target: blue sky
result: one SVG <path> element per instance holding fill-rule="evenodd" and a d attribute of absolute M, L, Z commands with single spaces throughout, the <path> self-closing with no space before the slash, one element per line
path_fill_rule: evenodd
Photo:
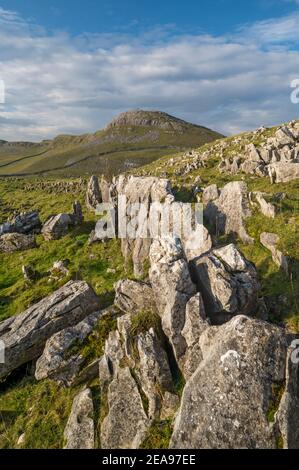
<path fill-rule="evenodd" d="M 290 82 L 299 76 L 299 0 L 251 0 L 246 1 L 226 0 L 145 1 L 47 0 L 0 0 L 0 80 L 4 80 L 6 89 L 6 102 L 0 106 L 0 138 L 11 140 L 23 139 L 36 141 L 63 133 L 81 133 L 100 129 L 117 113 L 134 108 L 159 109 L 229 134 L 265 125 L 272 125 L 299 117 L 299 107 L 290 102 Z"/>
<path fill-rule="evenodd" d="M 19 11 L 24 17 L 29 17 L 39 24 L 43 25 L 51 29 L 56 29 L 66 31 L 76 35 L 85 32 L 108 32 L 124 30 L 139 31 L 158 25 L 172 24 L 176 26 L 177 31 L 185 32 L 189 31 L 194 32 L 200 31 L 212 34 L 221 34 L 229 32 L 240 25 L 270 18 L 278 18 L 293 11 L 295 2 L 285 0 L 249 0 L 245 1 L 227 0 L 186 0 L 182 1 L 174 0 L 86 0 L 2 0 L 0 4 L 6 9 Z"/>

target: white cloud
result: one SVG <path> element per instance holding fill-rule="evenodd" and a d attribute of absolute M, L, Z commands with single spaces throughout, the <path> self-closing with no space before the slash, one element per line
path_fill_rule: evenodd
<path fill-rule="evenodd" d="M 205 125 L 228 134 L 257 127 L 263 124 L 269 125 L 292 119 L 299 115 L 299 108 L 290 101 L 290 81 L 299 75 L 299 53 L 292 45 L 298 35 L 299 17 L 295 14 L 287 17 L 246 26 L 229 37 L 195 36 L 175 36 L 171 24 L 166 28 L 159 27 L 138 37 L 127 34 L 88 34 L 72 37 L 65 33 L 50 33 L 15 13 L 0 9 L 0 78 L 6 81 L 6 104 L 0 106 L 0 138 L 12 140 L 20 139 L 37 140 L 54 136 L 60 133 L 79 133 L 100 129 L 118 112 L 133 108 L 160 109 L 197 123 Z"/>

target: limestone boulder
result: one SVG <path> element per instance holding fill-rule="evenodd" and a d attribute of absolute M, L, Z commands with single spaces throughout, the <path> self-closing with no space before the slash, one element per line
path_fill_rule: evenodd
<path fill-rule="evenodd" d="M 0 252 L 9 253 L 20 251 L 25 251 L 31 249 L 36 248 L 35 236 L 31 234 L 27 235 L 19 233 L 6 233 L 0 237 Z"/>
<path fill-rule="evenodd" d="M 202 294 L 207 314 L 212 323 L 221 323 L 228 320 L 232 315 L 246 314 L 251 315 L 256 311 L 257 305 L 259 286 L 257 271 L 254 265 L 248 261 L 244 257 L 234 244 L 230 244 L 221 248 L 213 250 L 207 254 L 193 260 L 191 266 L 193 278 Z"/>
<path fill-rule="evenodd" d="M 79 347 L 93 330 L 101 316 L 101 312 L 94 312 L 76 325 L 71 327 L 66 328 L 53 335 L 46 343 L 43 353 L 36 363 L 35 378 L 39 380 L 48 378 L 54 380 L 63 385 L 70 386 L 75 382 L 84 364 L 84 358 L 80 352 Z"/>
<path fill-rule="evenodd" d="M 89 210 L 94 211 L 95 211 L 97 207 L 102 201 L 101 193 L 97 176 L 93 175 L 90 179 L 88 183 L 86 195 L 86 205 Z"/>
<path fill-rule="evenodd" d="M 108 414 L 103 421 L 101 428 L 101 445 L 103 449 L 138 449 L 144 438 L 150 422 L 145 412 L 140 394 L 136 383 L 128 367 L 123 368 L 119 367 L 109 386 L 108 393 L 108 404 L 109 410 Z"/>
<path fill-rule="evenodd" d="M 196 288 L 191 279 L 187 261 L 183 249 L 181 241 L 176 238 L 169 238 L 165 238 L 154 240 L 150 252 L 150 261 L 151 265 L 149 273 L 149 277 L 156 300 L 158 311 L 161 318 L 162 327 L 172 346 L 177 360 L 180 363 L 186 351 L 186 342 L 181 333 L 185 323 L 186 309 L 187 304 L 190 299 L 196 292 Z"/>
<path fill-rule="evenodd" d="M 92 288 L 85 281 L 70 281 L 66 285 L 20 314 L 5 321 L 0 323 L 0 339 L 5 346 L 5 360 L 4 364 L 0 364 L 0 379 L 6 376 L 12 371 L 22 365 L 37 358 L 42 354 L 47 340 L 56 333 L 68 327 L 74 326 L 90 314 L 99 310 L 99 300 Z"/>
<path fill-rule="evenodd" d="M 204 211 L 204 215 L 209 224 L 217 234 L 237 234 L 244 243 L 252 243 L 255 241 L 246 233 L 245 223 L 245 219 L 251 215 L 251 210 L 250 212 L 247 186 L 245 182 L 237 181 L 226 184 L 221 191 L 219 198 L 208 203 Z"/>
<path fill-rule="evenodd" d="M 273 261 L 278 267 L 282 269 L 287 273 L 288 271 L 288 258 L 276 247 L 279 243 L 279 237 L 278 235 L 273 233 L 263 232 L 260 236 L 260 240 L 261 244 L 271 252 Z"/>
<path fill-rule="evenodd" d="M 41 228 L 41 223 L 39 217 L 39 213 L 36 211 L 26 213 L 22 213 L 13 218 L 12 220 L 0 225 L 0 236 L 4 234 L 11 233 L 27 234 L 34 233 L 38 233 Z"/>
<path fill-rule="evenodd" d="M 204 449 L 211 448 L 224 449 L 246 448 L 250 449 L 267 448 L 273 449 L 279 447 L 281 437 L 287 433 L 288 426 L 280 423 L 275 410 L 280 408 L 281 400 L 281 391 L 285 388 L 286 370 L 286 360 L 288 348 L 288 339 L 282 328 L 244 316 L 238 316 L 220 327 L 213 327 L 215 331 L 206 342 L 203 351 L 203 359 L 195 372 L 185 386 L 180 407 L 175 423 L 170 448 L 175 449 Z M 293 419 L 292 415 L 293 405 L 287 410 L 284 404 L 284 424 Z M 294 397 L 294 392 L 298 394 L 298 380 L 292 380 L 292 391 L 289 384 L 288 390 Z M 299 446 L 298 433 L 293 433 L 292 446 Z"/>
<path fill-rule="evenodd" d="M 87 388 L 81 391 L 74 399 L 71 412 L 64 432 L 64 437 L 66 442 L 65 449 L 93 449 L 95 442 L 94 410 L 94 408 L 91 390 Z"/>
<path fill-rule="evenodd" d="M 119 280 L 115 285 L 115 305 L 122 311 L 126 313 L 135 313 L 143 311 L 156 311 L 156 306 L 155 297 L 153 291 L 151 287 L 148 283 L 140 281 L 128 280 Z"/>

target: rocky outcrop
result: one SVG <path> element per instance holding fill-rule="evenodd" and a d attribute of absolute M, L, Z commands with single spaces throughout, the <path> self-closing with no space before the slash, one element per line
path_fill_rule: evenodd
<path fill-rule="evenodd" d="M 14 218 L 12 220 L 0 225 L 0 236 L 9 233 L 16 233 L 23 234 L 38 233 L 41 227 L 41 223 L 39 217 L 39 213 L 35 211 L 32 212 L 19 214 Z"/>
<path fill-rule="evenodd" d="M 299 387 L 298 379 L 299 373 L 299 364 L 297 358 L 294 361 L 294 348 L 298 346 L 298 340 L 294 342 L 294 346 L 290 345 L 287 356 L 285 385 L 277 413 L 275 417 L 277 419 L 281 436 L 281 443 L 285 449 L 298 449 L 299 441 L 299 429 L 298 425 L 299 415 L 299 395 L 298 391 Z"/>
<path fill-rule="evenodd" d="M 208 203 L 218 199 L 220 195 L 220 192 L 216 184 L 212 184 L 205 188 L 204 189 L 202 195 L 202 200 L 204 204 L 208 204 Z"/>
<path fill-rule="evenodd" d="M 138 278 L 144 274 L 144 264 L 148 258 L 151 242 L 151 234 L 146 231 L 144 234 L 145 226 L 150 216 L 151 203 L 163 203 L 167 201 L 171 202 L 175 199 L 171 191 L 169 180 L 152 177 L 137 177 L 120 175 L 119 177 L 114 178 L 108 189 L 106 181 L 101 182 L 101 188 L 104 202 L 108 202 L 117 206 L 119 201 L 119 197 L 125 198 L 127 207 L 138 204 L 143 206 L 144 214 L 144 225 L 140 222 L 138 226 L 140 236 L 136 236 L 136 232 L 132 235 L 124 230 L 121 235 L 122 241 L 122 252 L 127 265 L 132 260 L 134 269 L 134 273 Z M 132 224 L 133 229 L 136 225 L 136 220 L 134 224 L 134 218 L 137 215 L 132 213 L 126 213 L 126 225 Z M 97 230 L 97 225 L 91 237 L 91 242 L 103 239 L 102 232 Z"/>
<path fill-rule="evenodd" d="M 64 432 L 64 438 L 66 442 L 65 449 L 93 449 L 95 442 L 94 410 L 91 389 L 84 389 L 74 399 L 71 412 Z"/>
<path fill-rule="evenodd" d="M 5 363 L 0 365 L 0 378 L 4 377 L 23 364 L 35 359 L 42 354 L 46 341 L 56 333 L 65 328 L 75 325 L 82 320 L 88 315 L 99 309 L 99 301 L 93 290 L 86 282 L 80 281 L 70 281 L 66 285 L 20 314 L 5 321 L 0 323 L 0 340 L 5 344 Z"/>
<path fill-rule="evenodd" d="M 299 163 L 278 162 L 270 165 L 269 164 L 268 172 L 272 183 L 284 183 L 289 182 L 295 179 L 299 178 Z"/>
<path fill-rule="evenodd" d="M 149 331 L 139 334 L 137 340 L 137 346 L 139 357 L 138 373 L 140 374 L 140 381 L 143 391 L 147 397 L 149 402 L 148 411 L 148 417 L 152 419 L 159 416 L 161 411 L 162 405 L 163 395 L 166 391 L 171 392 L 173 389 L 173 383 L 167 356 L 156 333 L 152 327 Z"/>
<path fill-rule="evenodd" d="M 280 390 L 284 387 L 286 375 L 286 361 L 288 342 L 283 329 L 242 315 L 219 327 L 213 327 L 213 334 L 203 334 L 202 349 L 203 359 L 196 371 L 187 383 L 183 393 L 180 409 L 176 419 L 170 447 L 174 449 L 239 448 L 276 448 L 279 444 L 280 437 L 285 435 L 287 428 L 280 424 L 275 411 L 286 404 L 279 400 Z M 292 393 L 298 393 L 298 380 L 292 380 Z M 284 415 L 285 422 L 294 419 L 291 415 L 292 407 Z M 298 432 L 291 445 L 298 447 Z"/>
<path fill-rule="evenodd" d="M 191 265 L 193 278 L 202 294 L 207 313 L 212 322 L 218 324 L 228 320 L 231 316 L 241 314 L 253 314 L 257 308 L 258 291 L 259 287 L 257 272 L 253 264 L 246 260 L 236 247 L 235 245 L 231 244 L 226 246 L 212 251 L 194 260 Z"/>
<path fill-rule="evenodd" d="M 142 178 L 138 177 L 131 177 L 127 180 L 120 177 L 116 183 L 117 194 L 126 196 L 127 204 L 139 203 L 144 205 L 148 219 L 150 212 L 150 203 L 164 203 L 168 197 L 173 198 L 169 181 L 165 179 L 161 179 L 153 177 Z M 134 269 L 135 276 L 141 276 L 144 271 L 144 264 L 148 257 L 151 244 L 151 240 L 148 234 L 148 238 L 143 238 L 131 239 L 127 237 L 122 239 L 122 251 L 127 263 L 132 258 Z M 128 218 L 128 223 L 135 216 L 133 215 Z M 142 234 L 142 227 L 140 227 L 141 232 Z"/>
<path fill-rule="evenodd" d="M 83 366 L 85 359 L 80 352 L 79 347 L 93 330 L 101 316 L 101 312 L 97 312 L 90 315 L 76 325 L 71 327 L 66 328 L 53 335 L 46 343 L 43 353 L 36 363 L 35 378 L 39 380 L 48 378 L 56 381 L 66 386 L 71 386 L 76 380 Z"/>
<path fill-rule="evenodd" d="M 61 238 L 66 235 L 71 227 L 81 224 L 83 221 L 82 209 L 79 202 L 75 202 L 73 206 L 73 214 L 68 214 L 62 213 L 55 216 L 50 217 L 45 223 L 42 228 L 42 233 L 45 240 L 56 240 Z"/>
<path fill-rule="evenodd" d="M 156 311 L 156 306 L 155 299 L 153 291 L 151 287 L 148 283 L 139 281 L 129 280 L 121 280 L 116 283 L 115 288 L 115 299 L 114 303 L 120 310 L 126 313 L 134 313 L 142 311 Z"/>
<path fill-rule="evenodd" d="M 108 395 L 108 400 L 109 412 L 102 423 L 101 430 L 101 445 L 103 449 L 135 449 L 139 447 L 143 440 L 147 429 L 149 425 L 149 420 L 144 410 L 142 400 L 136 383 L 128 367 L 123 368 L 119 367 L 109 386 Z"/>
<path fill-rule="evenodd" d="M 174 386 L 168 358 L 165 348 L 165 340 L 158 322 L 154 322 L 155 326 L 146 326 L 151 324 L 153 311 L 145 310 L 138 310 L 138 306 L 134 310 L 119 317 L 117 321 L 117 330 L 110 333 L 105 345 L 103 357 L 99 365 L 99 374 L 102 393 L 107 393 L 108 405 L 108 413 L 101 427 L 101 441 L 103 448 L 138 448 L 145 437 L 145 433 L 153 419 L 159 419 L 163 407 L 165 414 L 171 405 L 164 403 L 166 393 L 174 395 Z M 138 318 L 138 312 L 142 312 L 143 318 L 142 323 L 136 323 L 134 317 Z M 127 310 L 131 304 L 126 302 L 125 309 Z M 130 281 L 126 287 L 129 295 Z M 132 283 L 133 292 L 135 287 Z"/>
<path fill-rule="evenodd" d="M 200 293 L 198 293 L 190 299 L 187 304 L 186 307 L 185 323 L 182 331 L 182 335 L 185 340 L 187 346 L 183 362 L 183 369 L 185 378 L 190 378 L 197 368 L 202 358 L 202 354 L 199 341 L 202 334 L 210 325 L 209 321 L 206 316 L 204 304 Z"/>
<path fill-rule="evenodd" d="M 272 137 L 265 137 L 263 142 L 258 147 L 252 142 L 245 146 L 245 151 L 238 163 L 233 165 L 230 160 L 227 160 L 223 170 L 233 174 L 241 171 L 250 174 L 257 176 L 269 176 L 272 183 L 288 182 L 295 179 L 299 178 L 299 149 L 298 122 L 290 122 L 287 126 L 283 126 L 278 129 Z M 260 133 L 260 140 L 263 134 L 266 129 L 262 129 Z"/>
<path fill-rule="evenodd" d="M 0 252 L 8 253 L 12 253 L 18 251 L 23 251 L 35 248 L 36 244 L 34 235 L 27 235 L 19 233 L 6 233 L 0 237 Z"/>
<path fill-rule="evenodd" d="M 162 327 L 172 346 L 178 363 L 182 362 L 186 349 L 186 341 L 182 335 L 182 331 L 185 323 L 186 307 L 189 300 L 196 292 L 196 288 L 191 279 L 187 263 L 180 240 L 172 238 L 165 238 L 158 240 L 154 240 L 150 252 L 150 257 L 151 267 L 149 273 L 149 277 L 156 300 L 157 307 L 162 320 Z"/>
<path fill-rule="evenodd" d="M 278 267 L 282 269 L 287 273 L 288 273 L 288 258 L 276 247 L 279 243 L 279 237 L 277 234 L 264 232 L 260 235 L 260 240 L 261 244 L 271 252 L 273 261 Z"/>
<path fill-rule="evenodd" d="M 196 229 L 190 235 L 186 237 L 182 240 L 185 254 L 188 261 L 190 261 L 195 258 L 198 257 L 207 252 L 212 248 L 212 239 L 208 231 L 203 224 L 199 224 Z"/>
<path fill-rule="evenodd" d="M 97 176 L 93 175 L 90 179 L 88 183 L 86 195 L 86 205 L 89 210 L 94 211 L 95 211 L 97 207 L 102 201 L 101 193 L 100 191 L 99 182 Z"/>
<path fill-rule="evenodd" d="M 61 213 L 55 216 L 49 218 L 45 223 L 42 229 L 42 233 L 45 240 L 49 241 L 50 240 L 56 240 L 61 238 L 67 234 L 70 226 L 72 225 L 72 221 L 70 215 Z"/>
<path fill-rule="evenodd" d="M 253 243 L 254 241 L 247 233 L 245 227 L 245 219 L 251 215 L 249 204 L 247 186 L 245 182 L 237 181 L 226 184 L 221 191 L 218 199 L 214 199 L 208 202 L 204 211 L 204 215 L 211 227 L 212 227 L 216 234 L 237 234 L 244 243 Z"/>
<path fill-rule="evenodd" d="M 259 192 L 255 192 L 251 194 L 256 200 L 259 205 L 261 213 L 267 217 L 270 218 L 275 218 L 276 213 L 276 209 L 275 205 L 271 203 L 266 200 L 266 193 Z"/>

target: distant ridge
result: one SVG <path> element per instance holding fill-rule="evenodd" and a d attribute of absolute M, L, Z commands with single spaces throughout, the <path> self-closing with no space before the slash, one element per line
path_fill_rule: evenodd
<path fill-rule="evenodd" d="M 40 143 L 0 141 L 0 176 L 14 176 L 48 174 L 58 174 L 65 176 L 89 175 L 94 173 L 110 175 L 125 171 L 129 168 L 136 167 L 149 163 L 164 155 L 177 151 L 191 149 L 223 137 L 220 133 L 199 125 L 190 123 L 161 111 L 148 111 L 137 109 L 122 113 L 115 117 L 104 129 L 91 133 L 80 135 L 59 135 L 51 140 L 44 140 Z"/>

